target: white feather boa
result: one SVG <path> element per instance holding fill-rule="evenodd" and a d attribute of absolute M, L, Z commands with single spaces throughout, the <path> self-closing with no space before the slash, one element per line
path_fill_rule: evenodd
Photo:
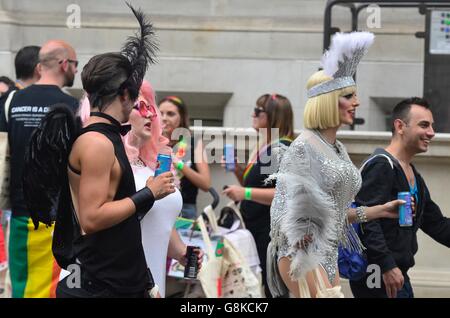
<path fill-rule="evenodd" d="M 308 272 L 316 268 L 320 264 L 325 262 L 326 253 L 329 251 L 331 241 L 335 241 L 337 237 L 337 225 L 333 215 L 336 213 L 334 204 L 330 197 L 320 188 L 316 180 L 309 176 L 304 175 L 300 176 L 286 173 L 277 173 L 277 182 L 283 182 L 289 190 L 288 194 L 286 217 L 281 222 L 280 229 L 287 237 L 290 248 L 290 252 L 292 256 L 290 270 L 290 274 L 293 279 L 297 280 L 302 277 Z M 312 235 L 312 241 L 306 249 L 299 249 L 299 243 L 305 235 Z"/>

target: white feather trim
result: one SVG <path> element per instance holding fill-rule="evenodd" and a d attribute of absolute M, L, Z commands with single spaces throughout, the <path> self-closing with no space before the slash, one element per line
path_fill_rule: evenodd
<path fill-rule="evenodd" d="M 356 52 L 362 51 L 362 55 L 364 55 L 369 47 L 373 44 L 375 37 L 373 33 L 367 32 L 353 32 L 351 33 L 337 33 L 333 36 L 330 48 L 323 56 L 321 64 L 326 75 L 334 77 L 334 74 L 340 69 L 340 63 L 347 61 L 352 64 L 349 70 L 355 69 L 361 58 Z M 353 76 L 353 74 L 346 74 L 343 76 Z"/>
<path fill-rule="evenodd" d="M 277 182 L 284 182 L 290 190 L 287 205 L 287 212 L 280 225 L 281 231 L 286 235 L 291 251 L 292 258 L 290 274 L 293 279 L 297 280 L 305 275 L 309 271 L 315 268 L 320 264 L 324 263 L 326 255 L 330 248 L 330 242 L 337 240 L 337 235 L 336 231 L 337 225 L 334 217 L 335 209 L 334 203 L 331 199 L 318 185 L 317 181 L 311 177 L 305 176 L 298 177 L 292 174 L 280 173 L 277 176 Z M 311 242 L 305 251 L 299 248 L 299 243 L 305 235 L 312 235 L 312 244 Z"/>

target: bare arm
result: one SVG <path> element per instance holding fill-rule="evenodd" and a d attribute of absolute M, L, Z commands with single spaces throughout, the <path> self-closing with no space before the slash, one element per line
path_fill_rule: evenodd
<path fill-rule="evenodd" d="M 378 205 L 369 207 L 365 207 L 364 212 L 368 222 L 380 218 L 398 218 L 398 210 L 399 206 L 405 203 L 403 200 L 393 200 L 382 205 Z M 350 208 L 347 213 L 349 223 L 357 223 L 358 219 L 356 209 Z"/>
<path fill-rule="evenodd" d="M 236 163 L 234 173 L 236 177 L 241 185 L 245 185 L 244 184 L 243 176 L 245 168 L 240 164 Z"/>
<path fill-rule="evenodd" d="M 168 257 L 171 258 L 178 260 L 180 262 L 185 254 L 186 250 L 186 246 L 182 240 L 181 239 L 178 233 L 175 229 L 172 229 L 172 230 L 169 241 L 168 252 Z"/>
<path fill-rule="evenodd" d="M 274 197 L 275 192 L 275 188 L 251 188 L 251 201 L 266 205 L 271 205 Z M 229 185 L 222 193 L 224 194 L 234 201 L 241 201 L 245 199 L 245 188 L 240 186 L 234 185 Z"/>
<path fill-rule="evenodd" d="M 132 215 L 135 211 L 135 206 L 132 200 L 128 198 L 116 201 L 112 201 L 111 194 L 109 194 L 111 181 L 110 179 L 115 160 L 114 148 L 111 142 L 104 137 L 90 138 L 89 144 L 86 142 L 79 145 L 84 150 L 80 156 L 81 175 L 80 177 L 78 205 L 79 207 L 79 219 L 80 225 L 84 232 L 88 234 L 100 231 L 104 229 L 109 228 L 119 223 Z"/>
<path fill-rule="evenodd" d="M 251 188 L 251 200 L 261 204 L 267 205 L 271 205 L 274 197 L 275 192 L 275 188 L 266 188 L 268 189 L 262 188 Z"/>

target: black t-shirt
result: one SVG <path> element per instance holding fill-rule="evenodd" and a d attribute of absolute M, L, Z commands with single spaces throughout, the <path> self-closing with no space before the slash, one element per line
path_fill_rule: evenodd
<path fill-rule="evenodd" d="M 78 100 L 66 94 L 58 87 L 54 85 L 32 85 L 24 89 L 16 92 L 11 101 L 9 112 L 9 119 L 7 127 L 11 158 L 11 179 L 10 187 L 12 211 L 14 216 L 29 216 L 24 200 L 22 186 L 22 174 L 23 170 L 25 153 L 32 133 L 37 126 L 48 111 L 51 106 L 57 103 L 65 103 L 76 113 L 79 104 Z"/>
<path fill-rule="evenodd" d="M 277 169 L 279 165 L 274 162 L 275 158 L 275 155 L 272 150 L 272 146 L 269 145 L 266 151 L 263 151 L 261 156 L 258 154 L 256 161 L 251 168 L 247 167 L 248 172 L 244 174 L 244 187 L 259 188 L 274 188 L 277 184 L 274 182 L 265 183 L 270 174 L 275 173 L 274 169 Z M 241 209 L 245 224 L 250 229 L 254 229 L 260 231 L 266 230 L 270 228 L 270 205 L 266 205 L 255 202 L 256 201 L 243 200 L 241 203 Z M 278 142 L 286 146 L 290 145 L 291 141 L 286 139 L 282 139 Z"/>

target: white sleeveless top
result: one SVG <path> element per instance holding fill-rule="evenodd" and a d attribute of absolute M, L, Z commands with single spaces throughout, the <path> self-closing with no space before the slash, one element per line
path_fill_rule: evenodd
<path fill-rule="evenodd" d="M 159 286 L 161 297 L 165 297 L 166 273 L 166 261 L 168 249 L 169 238 L 173 227 L 182 207 L 182 197 L 180 192 L 177 188 L 175 193 L 171 194 L 164 198 L 156 201 L 151 209 L 141 221 L 142 241 L 148 268 L 149 267 L 152 273 L 155 283 Z M 154 171 L 147 167 L 140 167 L 132 165 L 137 191 L 144 187 L 148 178 L 154 175 Z"/>

